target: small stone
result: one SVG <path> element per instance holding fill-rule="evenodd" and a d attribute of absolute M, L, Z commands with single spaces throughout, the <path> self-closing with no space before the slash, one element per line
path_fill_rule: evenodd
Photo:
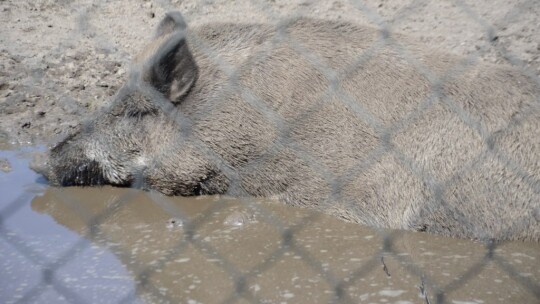
<path fill-rule="evenodd" d="M 0 171 L 5 172 L 3 173 L 8 173 L 12 171 L 12 169 L 11 165 L 8 160 L 4 158 L 0 158 Z"/>
<path fill-rule="evenodd" d="M 172 218 L 168 220 L 167 224 L 167 228 L 170 229 L 174 229 L 179 228 L 183 226 L 183 222 L 182 219 L 178 218 Z"/>
<path fill-rule="evenodd" d="M 240 227 L 238 226 L 243 226 L 254 221 L 254 216 L 249 214 L 246 212 L 234 211 L 233 213 L 228 216 L 227 217 L 224 221 L 224 225 L 229 226 L 235 226 Z"/>
<path fill-rule="evenodd" d="M 105 88 L 109 87 L 109 84 L 103 81 L 99 80 L 96 82 L 96 86 L 100 87 L 104 87 Z"/>

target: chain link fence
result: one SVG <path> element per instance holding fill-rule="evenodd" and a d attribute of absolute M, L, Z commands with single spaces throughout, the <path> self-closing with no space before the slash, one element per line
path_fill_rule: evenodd
<path fill-rule="evenodd" d="M 475 170 L 490 157 L 494 157 L 510 172 L 522 178 L 530 191 L 540 196 L 540 178 L 529 173 L 511 156 L 491 144 L 495 135 L 453 100 L 440 94 L 441 85 L 466 73 L 472 67 L 484 60 L 484 55 L 495 52 L 508 63 L 519 69 L 540 86 L 537 74 L 530 62 L 524 62 L 510 50 L 500 43 L 499 30 L 481 16 L 469 2 L 457 0 L 447 2 L 477 24 L 489 46 L 471 53 L 441 76 L 430 69 L 394 37 L 393 33 L 401 22 L 429 3 L 429 1 L 411 1 L 401 7 L 390 20 L 378 13 L 376 6 L 391 5 L 383 0 L 377 3 L 351 0 L 346 2 L 359 17 L 379 29 L 382 38 L 369 48 L 345 71 L 333 69 L 304 45 L 289 35 L 279 1 L 254 1 L 248 4 L 277 27 L 276 40 L 292 49 L 328 80 L 329 88 L 305 113 L 299 113 L 298 121 L 306 120 L 330 98 L 337 97 L 360 120 L 387 139 L 406 128 L 440 103 L 455 115 L 486 144 L 482 152 L 461 165 L 453 177 L 442 180 L 420 168 L 414 161 L 389 140 L 381 140 L 378 146 L 363 161 L 339 174 L 329 168 L 307 149 L 290 141 L 291 125 L 275 110 L 269 107 L 256 92 L 242 85 L 238 80 L 238 71 L 227 63 L 201 39 L 192 41 L 231 79 L 230 86 L 232 90 L 242 95 L 245 101 L 277 129 L 278 138 L 261 157 L 270 159 L 283 145 L 292 148 L 294 155 L 320 174 L 333 189 L 339 189 L 378 162 L 386 155 L 392 155 L 399 165 L 431 187 L 432 206 L 445 206 L 444 190 L 457 182 L 458 178 Z M 220 260 L 219 267 L 228 274 L 235 290 L 222 299 L 223 303 L 249 302 L 254 303 L 265 302 L 247 285 L 250 280 L 274 267 L 288 254 L 299 256 L 312 271 L 318 273 L 333 291 L 331 303 L 357 303 L 362 301 L 349 295 L 347 289 L 381 268 L 390 277 L 390 270 L 384 259 L 389 257 L 401 261 L 416 282 L 425 303 L 449 303 L 447 295 L 467 285 L 469 281 L 480 276 L 487 264 L 495 264 L 516 282 L 540 301 L 540 284 L 532 277 L 523 276 L 509 261 L 497 253 L 497 248 L 505 243 L 485 242 L 485 254 L 456 280 L 444 285 L 427 274 L 406 256 L 401 255 L 394 247 L 402 234 L 379 231 L 382 242 L 380 252 L 345 277 L 324 267 L 325 261 L 320 261 L 295 239 L 298 232 L 318 219 L 316 215 L 307 217 L 300 223 L 289 226 L 259 205 L 251 205 L 265 222 L 275 227 L 281 237 L 281 245 L 248 271 L 240 271 L 226 256 L 203 239 L 197 238 L 197 231 L 225 205 L 215 204 L 196 220 L 188 220 L 185 212 L 168 198 L 150 193 L 153 202 L 173 218 L 183 221 L 183 238 L 152 264 L 143 266 L 134 279 L 138 287 L 118 303 L 129 303 L 138 301 L 140 289 L 152 294 L 155 301 L 175 303 L 150 278 L 167 267 L 168 262 L 179 258 L 189 248 L 210 259 Z M 400 54 L 433 84 L 428 97 L 417 110 L 396 123 L 388 126 L 360 105 L 341 88 L 341 82 L 378 54 L 384 47 L 390 47 Z M 127 191 L 97 215 L 91 215 L 63 190 L 57 189 L 55 194 L 59 200 L 69 203 L 74 212 L 87 223 L 87 234 L 61 257 L 53 261 L 43 257 L 23 238 L 3 224 L 13 214 L 23 207 L 33 194 L 27 192 L 0 210 L 0 238 L 17 250 L 20 255 L 41 269 L 41 283 L 26 292 L 16 303 L 36 302 L 43 293 L 52 288 L 70 303 L 84 303 L 88 302 L 56 277 L 57 270 L 67 264 L 89 246 L 86 238 L 107 238 L 99 226 L 127 206 L 138 190 Z M 109 37 L 91 34 L 92 24 L 99 23 L 99 11 L 109 9 L 110 1 L 98 1 L 83 7 L 73 1 L 64 1 L 73 7 L 78 30 L 71 33 L 67 40 L 75 41 L 87 33 L 98 49 L 110 48 Z M 122 93 L 128 95 L 136 91 L 149 97 L 180 126 L 192 126 L 193 122 L 153 88 L 144 86 L 134 68 Z M 242 180 L 231 164 L 202 141 L 192 138 L 188 134 L 184 137 L 206 154 L 228 178 L 231 193 L 249 195 L 243 191 Z M 523 1 L 496 23 L 511 25 L 528 7 L 538 5 L 535 1 Z M 179 10 L 182 1 L 140 2 L 157 11 Z M 305 1 L 300 4 L 291 16 L 313 15 L 312 7 L 322 3 Z M 324 204 L 341 200 L 340 191 L 332 191 Z M 31 75 L 38 85 L 48 81 L 43 72 Z M 470 219 L 466 214 L 454 214 L 465 227 Z M 535 96 L 537 103 L 528 115 L 538 115 L 540 96 Z M 39 85 L 34 90 L 42 96 L 43 92 L 55 88 Z M 509 130 L 518 126 L 524 117 L 510 121 Z M 259 54 L 251 54 L 258 58 L 264 58 L 273 49 L 268 49 Z M 142 173 L 132 187 L 139 188 L 142 182 Z M 254 162 L 245 166 L 255 170 L 260 163 Z M 196 8 L 203 11 L 206 6 L 200 5 Z M 193 18 L 186 14 L 189 25 Z M 57 52 L 65 52 L 61 44 Z M 210 8 L 212 1 L 207 1 Z"/>

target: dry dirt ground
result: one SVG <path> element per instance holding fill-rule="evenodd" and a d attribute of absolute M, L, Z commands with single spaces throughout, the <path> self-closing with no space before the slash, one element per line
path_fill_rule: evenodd
<path fill-rule="evenodd" d="M 79 0 L 0 0 L 0 144 L 23 145 L 55 141 L 66 134 L 91 112 L 105 105 L 125 80 L 132 57 L 150 36 L 155 26 L 168 10 L 180 10 L 190 26 L 213 21 L 252 22 L 275 22 L 289 16 L 302 15 L 321 18 L 349 20 L 394 32 L 402 32 L 425 43 L 426 47 L 441 49 L 475 59 L 520 66 L 536 78 L 540 73 L 540 3 L 536 0 L 451 0 L 431 1 L 385 0 L 352 1 L 326 0 L 317 1 L 303 0 L 153 0 Z"/>

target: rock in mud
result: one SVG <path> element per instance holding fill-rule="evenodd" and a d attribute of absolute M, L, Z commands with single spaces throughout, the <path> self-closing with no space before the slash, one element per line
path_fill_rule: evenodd
<path fill-rule="evenodd" d="M 8 160 L 4 158 L 0 158 L 0 171 L 6 173 L 13 171 L 11 165 Z"/>

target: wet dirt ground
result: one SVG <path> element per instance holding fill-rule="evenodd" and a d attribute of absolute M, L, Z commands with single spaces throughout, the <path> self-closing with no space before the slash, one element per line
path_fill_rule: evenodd
<path fill-rule="evenodd" d="M 470 241 L 402 231 L 378 231 L 303 209 L 288 207 L 272 201 L 248 199 L 242 200 L 217 196 L 189 198 L 174 198 L 137 190 L 108 187 L 96 188 L 50 188 L 27 166 L 32 149 L 0 151 L 0 158 L 8 162 L 12 170 L 0 172 L 0 257 L 0 303 L 334 303 L 537 303 L 540 298 L 540 243 L 510 242 L 490 245 Z"/>

